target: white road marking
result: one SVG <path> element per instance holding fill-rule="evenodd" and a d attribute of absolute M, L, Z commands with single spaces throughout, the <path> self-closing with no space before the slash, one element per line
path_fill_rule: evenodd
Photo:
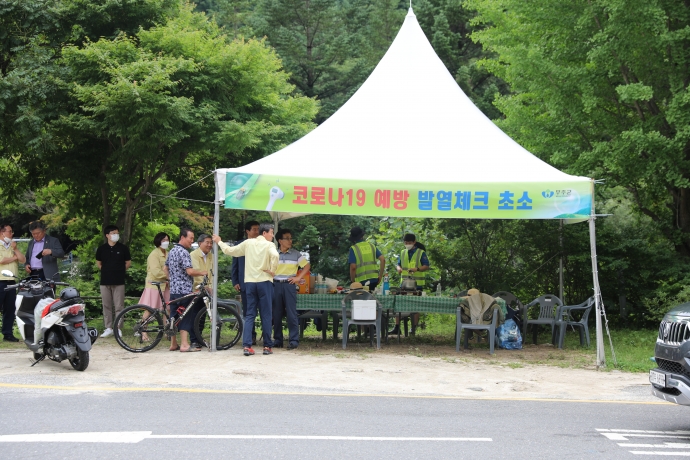
<path fill-rule="evenodd" d="M 634 444 L 618 443 L 618 445 L 622 447 L 637 448 L 672 448 L 670 449 L 679 448 L 690 448 L 690 444 L 686 443 L 676 443 L 654 444 Z"/>
<path fill-rule="evenodd" d="M 686 439 L 690 440 L 690 436 L 663 435 L 651 434 L 647 435 L 641 434 L 631 434 L 609 433 L 600 433 L 611 440 L 620 441 L 628 441 L 627 437 L 628 438 L 636 437 L 641 438 L 659 438 L 682 439 Z"/>
<path fill-rule="evenodd" d="M 652 438 L 656 440 L 661 438 L 668 439 L 690 440 L 690 431 L 684 431 L 680 430 L 674 431 L 631 430 L 618 429 L 596 429 L 600 434 L 611 440 L 615 441 L 629 441 L 629 438 Z M 625 448 L 631 448 L 668 449 L 666 450 L 628 450 L 631 454 L 638 455 L 671 456 L 690 457 L 690 443 L 684 442 L 666 442 L 661 444 L 655 443 L 622 443 L 618 442 L 618 446 Z M 684 450 L 675 450 L 677 449 L 686 449 Z"/>
<path fill-rule="evenodd" d="M 27 443 L 50 442 L 73 443 L 137 443 L 147 439 L 232 439 L 236 440 L 244 439 L 307 440 L 365 441 L 391 441 L 395 442 L 408 441 L 455 442 L 492 442 L 492 438 L 448 437 L 375 437 L 353 436 L 320 436 L 298 435 L 190 435 L 186 434 L 176 435 L 154 435 L 149 430 L 139 432 L 97 432 L 75 433 L 47 433 L 8 435 L 0 435 L 0 443 Z"/>
<path fill-rule="evenodd" d="M 690 457 L 690 451 L 684 452 L 679 452 L 659 451 L 630 451 L 630 453 L 637 455 L 643 455 L 666 456 L 677 456 Z"/>
<path fill-rule="evenodd" d="M 19 443 L 24 442 L 28 443 L 47 442 L 78 443 L 137 443 L 145 439 L 151 435 L 152 431 L 144 431 L 140 432 L 95 432 L 73 433 L 40 433 L 32 434 L 0 435 L 0 443 L 9 442 Z"/>
<path fill-rule="evenodd" d="M 300 435 L 152 435 L 147 438 L 170 439 L 266 439 L 306 440 L 334 440 L 357 441 L 433 441 L 458 442 L 492 442 L 492 438 L 440 437 L 371 437 L 349 436 L 322 436 Z"/>

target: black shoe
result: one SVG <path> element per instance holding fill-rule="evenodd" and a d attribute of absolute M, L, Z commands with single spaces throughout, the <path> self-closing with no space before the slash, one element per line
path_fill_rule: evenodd
<path fill-rule="evenodd" d="M 388 332 L 388 335 L 400 335 L 400 331 L 399 326 L 396 325 L 393 329 Z"/>
<path fill-rule="evenodd" d="M 273 348 L 283 348 L 283 344 L 281 343 L 274 343 Z"/>
<path fill-rule="evenodd" d="M 290 344 L 289 346 L 288 344 L 287 350 L 293 350 L 298 348 L 298 344 Z"/>
<path fill-rule="evenodd" d="M 197 342 L 193 342 L 190 344 L 190 348 L 202 349 L 204 345 Z"/>
<path fill-rule="evenodd" d="M 19 342 L 19 339 L 18 339 L 12 335 L 6 335 L 3 340 L 7 342 Z"/>

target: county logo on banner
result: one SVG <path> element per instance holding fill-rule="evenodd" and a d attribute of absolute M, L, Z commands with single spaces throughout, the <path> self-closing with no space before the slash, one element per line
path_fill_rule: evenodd
<path fill-rule="evenodd" d="M 556 183 L 471 183 L 402 183 L 391 181 L 355 181 L 351 180 L 286 177 L 238 172 L 226 172 L 225 208 L 324 214 L 414 217 L 509 219 L 584 219 L 590 217 L 592 201 L 592 182 L 587 179 L 577 179 L 570 182 Z"/>

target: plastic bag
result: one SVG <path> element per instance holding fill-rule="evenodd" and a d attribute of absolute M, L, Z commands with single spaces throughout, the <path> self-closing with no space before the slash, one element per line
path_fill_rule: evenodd
<path fill-rule="evenodd" d="M 497 328 L 497 334 L 500 348 L 507 349 L 522 349 L 522 339 L 519 328 L 514 320 L 509 319 Z"/>

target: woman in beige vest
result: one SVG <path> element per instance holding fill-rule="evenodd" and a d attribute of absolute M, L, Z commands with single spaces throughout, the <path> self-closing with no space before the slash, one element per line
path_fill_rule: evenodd
<path fill-rule="evenodd" d="M 170 243 L 170 237 L 165 233 L 160 231 L 153 240 L 155 248 L 149 255 L 147 259 L 147 269 L 146 284 L 138 304 L 146 305 L 156 309 L 162 310 L 164 306 L 162 302 L 158 291 L 158 287 L 150 284 L 152 282 L 159 282 L 164 283 L 160 287 L 163 291 L 165 301 L 168 302 L 170 297 L 170 291 L 167 276 L 164 270 L 168 252 L 168 247 Z M 148 336 L 145 332 L 143 340 L 148 340 Z"/>

